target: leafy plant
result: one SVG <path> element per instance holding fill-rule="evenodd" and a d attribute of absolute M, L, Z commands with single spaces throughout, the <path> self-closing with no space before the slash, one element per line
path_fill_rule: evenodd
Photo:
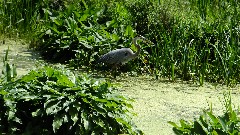
<path fill-rule="evenodd" d="M 3 59 L 3 66 L 1 79 L 1 83 L 4 83 L 12 81 L 17 75 L 16 67 L 13 63 L 11 67 L 10 64 L 8 62 L 8 58 L 9 46 L 7 50 L 6 49 L 5 57 Z"/>
<path fill-rule="evenodd" d="M 240 118 L 238 115 L 240 110 L 235 111 L 234 109 L 233 111 L 232 104 L 230 94 L 228 96 L 225 92 L 224 97 L 224 105 L 226 110 L 225 111 L 223 115 L 224 116 L 215 116 L 212 111 L 212 108 L 210 108 L 210 111 L 203 111 L 203 113 L 198 119 L 193 122 L 188 122 L 184 120 L 180 120 L 180 126 L 173 122 L 167 122 L 173 126 L 173 131 L 178 135 L 188 135 L 192 134 L 201 135 L 217 134 L 215 135 L 221 134 L 238 135 L 240 131 Z"/>
<path fill-rule="evenodd" d="M 69 62 L 70 60 L 70 65 L 76 67 L 87 67 L 91 66 L 98 57 L 103 54 L 111 50 L 115 49 L 119 47 L 123 47 L 122 42 L 127 40 L 127 43 L 130 43 L 129 37 L 134 37 L 134 32 L 130 25 L 124 25 L 120 27 L 118 22 L 114 17 L 110 18 L 106 18 L 104 14 L 106 9 L 101 7 L 91 6 L 84 5 L 84 9 L 81 5 L 78 9 L 78 7 L 73 5 L 68 5 L 64 11 L 57 14 L 57 15 L 49 13 L 49 20 L 45 27 L 42 28 L 40 32 L 37 33 L 39 44 L 38 48 L 46 59 L 57 62 Z M 115 4 L 118 8 L 117 13 L 120 12 L 121 7 L 120 4 Z M 110 20 L 104 20 L 104 18 L 108 19 Z"/>
<path fill-rule="evenodd" d="M 45 58 L 57 62 L 70 62 L 70 66 L 92 68 L 96 69 L 94 61 L 101 55 L 113 49 L 125 47 L 130 47 L 131 39 L 138 34 L 143 35 L 155 43 L 155 47 L 141 46 L 144 50 L 139 59 L 130 62 L 123 67 L 128 71 L 133 70 L 141 72 L 153 73 L 157 78 L 162 77 L 167 77 L 171 80 L 178 78 L 185 80 L 192 80 L 202 85 L 205 81 L 223 83 L 229 85 L 235 85 L 240 79 L 239 43 L 240 39 L 239 27 L 240 5 L 238 1 L 234 0 L 211 1 L 209 0 L 167 0 L 163 1 L 135 0 L 127 0 L 122 1 L 116 0 L 108 1 L 110 0 L 73 0 L 69 1 L 63 0 L 57 0 L 31 1 L 29 0 L 8 2 L 4 0 L 0 2 L 0 29 L 5 34 L 17 31 L 21 35 L 21 31 L 25 31 L 33 30 L 35 36 L 28 36 L 33 39 L 33 45 L 39 48 Z M 56 5 L 57 9 L 52 5 Z M 24 8 L 17 8 L 20 6 Z"/>
<path fill-rule="evenodd" d="M 134 114 L 128 110 L 132 107 L 129 99 L 118 94 L 117 95 L 116 89 L 112 84 L 106 81 L 95 80 L 87 75 L 83 74 L 76 76 L 68 70 L 60 69 L 56 69 L 49 67 L 45 67 L 31 72 L 17 80 L 3 85 L 3 86 L 0 90 L 0 101 L 1 105 L 0 116 L 0 133 L 17 134 L 72 134 L 118 134 L 122 133 L 135 134 L 143 134 L 141 131 L 137 129 L 131 119 Z"/>

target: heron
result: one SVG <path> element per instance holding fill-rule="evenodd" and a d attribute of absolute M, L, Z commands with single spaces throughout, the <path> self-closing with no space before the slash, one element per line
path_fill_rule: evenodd
<path fill-rule="evenodd" d="M 152 42 L 148 40 L 144 37 L 140 35 L 134 38 L 133 38 L 132 42 L 135 46 L 137 49 L 138 50 L 134 53 L 130 48 L 124 48 L 113 50 L 101 56 L 97 63 L 103 63 L 108 65 L 112 65 L 112 68 L 115 69 L 115 74 L 116 72 L 117 66 L 123 65 L 131 60 L 136 59 L 134 58 L 138 57 L 141 52 L 141 48 L 139 44 L 137 42 L 138 40 L 142 40 L 145 43 L 152 43 Z M 116 76 L 114 73 L 114 78 L 116 78 Z"/>

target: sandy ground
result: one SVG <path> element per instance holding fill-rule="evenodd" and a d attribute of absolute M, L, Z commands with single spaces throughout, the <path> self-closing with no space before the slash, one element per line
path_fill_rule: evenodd
<path fill-rule="evenodd" d="M 136 100 L 133 104 L 134 110 L 138 115 L 134 120 L 139 128 L 143 130 L 146 135 L 170 135 L 174 134 L 172 130 L 172 126 L 167 123 L 169 121 L 177 122 L 181 119 L 190 120 L 194 121 L 194 118 L 198 118 L 202 111 L 202 109 L 209 109 L 209 103 L 212 103 L 214 113 L 220 115 L 224 109 L 222 101 L 223 101 L 223 92 L 231 90 L 232 96 L 232 100 L 235 105 L 238 106 L 240 102 L 240 87 L 238 86 L 234 88 L 229 88 L 220 85 L 216 86 L 206 83 L 200 87 L 196 84 L 190 84 L 186 82 L 181 82 L 181 81 L 173 83 L 163 79 L 156 80 L 150 76 L 144 76 L 134 77 L 120 76 L 114 81 L 121 84 L 120 91 L 124 94 Z M 37 53 L 27 49 L 27 45 L 21 41 L 5 40 L 5 43 L 3 44 L 3 39 L 0 39 L 0 58 L 4 57 L 6 49 L 7 49 L 9 45 L 9 59 L 10 63 L 16 64 L 17 68 L 18 75 L 22 75 L 28 73 L 32 69 L 36 68 L 36 67 L 39 62 L 39 56 Z M 4 64 L 0 61 L 0 68 L 1 70 Z"/>

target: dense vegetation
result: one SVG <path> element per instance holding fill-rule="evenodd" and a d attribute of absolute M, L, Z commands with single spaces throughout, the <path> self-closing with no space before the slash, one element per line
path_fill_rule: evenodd
<path fill-rule="evenodd" d="M 73 67 L 87 68 L 93 70 L 97 68 L 94 62 L 103 54 L 114 49 L 123 47 L 130 47 L 135 50 L 131 43 L 131 39 L 139 34 L 144 36 L 154 42 L 155 46 L 142 45 L 143 51 L 139 58 L 123 66 L 129 71 L 135 70 L 139 73 L 150 73 L 158 77 L 167 77 L 172 80 L 179 78 L 183 80 L 192 80 L 202 84 L 206 81 L 224 83 L 229 85 L 239 83 L 240 79 L 240 4 L 238 0 L 158 0 L 57 0 L 1 0 L 0 5 L 0 35 L 7 37 L 20 37 L 31 41 L 31 47 L 38 49 L 44 58 L 53 62 L 69 63 Z M 75 134 L 105 133 L 114 134 L 119 133 L 142 134 L 131 121 L 129 109 L 131 106 L 126 98 L 115 94 L 110 82 L 101 82 L 83 75 L 77 77 L 69 71 L 55 69 L 48 67 L 31 72 L 27 75 L 17 79 L 15 66 L 7 64 L 7 53 L 4 59 L 3 79 L 1 77 L 0 98 L 0 132 L 16 134 L 22 133 L 33 134 L 36 130 L 40 134 L 66 133 Z M 207 133 L 232 133 L 239 132 L 239 119 L 231 108 L 227 106 L 226 112 L 223 117 L 215 117 L 211 112 L 206 112 L 194 123 L 181 122 L 181 127 L 173 123 L 175 133 L 197 133 L 201 131 Z"/>
<path fill-rule="evenodd" d="M 1 108 L 0 113 L 0 134 L 34 134 L 41 135 L 45 134 L 49 135 L 56 134 L 76 135 L 83 134 L 120 134 L 124 133 L 133 134 L 143 134 L 141 130 L 138 130 L 132 121 L 133 113 L 129 111 L 132 107 L 129 99 L 118 94 L 117 93 L 115 88 L 110 82 L 97 80 L 94 79 L 85 74 L 75 76 L 71 71 L 60 68 L 43 67 L 35 71 L 32 71 L 26 75 L 18 79 L 14 79 L 11 73 L 4 76 L 11 76 L 8 81 L 3 77 L 3 82 L 0 88 L 0 104 Z M 10 67 L 7 71 L 11 71 Z"/>
<path fill-rule="evenodd" d="M 96 0 L 83 1 L 73 0 L 69 1 L 61 0 L 52 0 L 34 1 L 28 0 L 7 2 L 9 1 L 3 0 L 0 5 L 1 9 L 0 13 L 1 17 L 0 30 L 7 35 L 14 33 L 20 36 L 27 32 L 35 36 L 31 38 L 33 46 L 40 49 L 45 58 L 53 61 L 62 62 L 67 62 L 76 67 L 87 67 L 94 68 L 94 61 L 101 55 L 113 49 L 123 47 L 130 47 L 131 39 L 138 34 L 143 35 L 154 42 L 157 46 L 153 47 L 145 45 L 141 46 L 144 50 L 139 59 L 129 63 L 125 67 L 129 71 L 134 70 L 144 72 L 152 73 L 156 76 L 168 77 L 173 80 L 176 78 L 180 78 L 184 80 L 196 80 L 201 84 L 205 81 L 233 84 L 239 82 L 240 77 L 239 72 L 240 68 L 239 55 L 239 40 L 240 12 L 239 2 L 234 0 L 227 1 L 209 0 L 186 0 L 182 1 L 176 0 L 172 1 L 140 0 L 129 0 L 121 1 L 115 0 L 111 1 L 105 0 L 100 1 Z M 17 8 L 20 6 L 24 8 Z"/>
<path fill-rule="evenodd" d="M 103 79 L 94 79 L 89 75 L 82 73 L 75 74 L 71 71 L 66 69 L 61 66 L 56 66 L 52 67 L 48 66 L 39 67 L 37 70 L 33 70 L 26 75 L 17 78 L 16 66 L 13 64 L 9 64 L 8 56 L 9 48 L 7 48 L 3 63 L 2 73 L 0 77 L 0 134 L 8 134 L 12 135 L 19 134 L 34 134 L 41 135 L 45 134 L 49 135 L 58 134 L 74 135 L 85 134 L 136 134 L 143 134 L 143 132 L 136 127 L 132 119 L 136 114 L 132 112 L 132 100 L 118 93 L 116 86 Z"/>

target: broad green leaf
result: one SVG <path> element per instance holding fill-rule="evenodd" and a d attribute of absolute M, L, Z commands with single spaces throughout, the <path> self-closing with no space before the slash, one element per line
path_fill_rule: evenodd
<path fill-rule="evenodd" d="M 44 13 L 46 14 L 46 13 L 50 15 L 52 15 L 52 12 L 49 10 L 45 8 L 43 8 Z"/>
<path fill-rule="evenodd" d="M 95 101 L 100 102 L 106 103 L 109 102 L 107 99 L 103 99 L 98 98 L 94 99 Z"/>
<path fill-rule="evenodd" d="M 88 42 L 80 38 L 78 38 L 79 43 L 88 49 L 92 49 L 93 47 L 91 45 L 90 46 Z"/>
<path fill-rule="evenodd" d="M 48 77 L 50 77 L 54 75 L 54 70 L 55 69 L 53 69 L 49 67 L 45 67 L 44 69 L 46 70 L 46 73 Z M 57 71 L 55 71 L 55 72 L 59 72 Z"/>
<path fill-rule="evenodd" d="M 126 121 L 122 118 L 116 118 L 116 121 L 122 124 L 123 125 L 128 127 L 129 129 L 131 127 L 127 121 Z"/>
<path fill-rule="evenodd" d="M 57 17 L 49 17 L 52 18 L 53 22 L 59 26 L 63 25 L 62 24 L 62 21 L 57 19 Z"/>
<path fill-rule="evenodd" d="M 89 16 L 89 14 L 83 14 L 79 20 L 79 21 L 83 22 L 81 21 L 86 21 Z"/>
<path fill-rule="evenodd" d="M 79 118 L 78 117 L 78 112 L 79 112 L 75 107 L 71 107 L 70 105 L 69 109 L 69 113 L 73 122 L 74 122 L 74 126 L 75 125 Z"/>
<path fill-rule="evenodd" d="M 82 98 L 82 100 L 86 103 L 90 103 L 87 98 Z"/>
<path fill-rule="evenodd" d="M 13 120 L 14 121 L 20 124 L 22 124 L 21 118 L 20 120 L 18 117 L 14 117 Z"/>
<path fill-rule="evenodd" d="M 106 102 L 105 106 L 112 107 L 116 109 L 117 107 L 118 109 L 118 105 L 114 102 L 108 102 L 110 101 Z"/>
<path fill-rule="evenodd" d="M 119 39 L 118 35 L 114 34 L 112 34 L 112 40 L 114 41 L 118 41 Z"/>
<path fill-rule="evenodd" d="M 195 121 L 194 122 L 194 129 L 199 132 L 202 131 L 206 133 L 207 135 L 209 133 L 208 130 L 204 125 L 202 121 L 197 120 Z"/>
<path fill-rule="evenodd" d="M 128 25 L 125 31 L 125 36 L 131 36 L 132 38 L 133 34 L 133 30 L 131 26 L 129 25 Z"/>
<path fill-rule="evenodd" d="M 180 122 L 181 126 L 185 128 L 190 128 L 190 124 L 189 124 L 184 120 L 181 119 Z"/>
<path fill-rule="evenodd" d="M 215 124 L 212 126 L 217 126 L 219 122 L 217 118 L 211 113 L 210 112 L 206 112 L 206 114 L 210 117 L 212 122 L 214 122 L 211 124 Z"/>
<path fill-rule="evenodd" d="M 104 122 L 102 121 L 104 120 L 98 119 L 96 122 L 97 125 L 103 127 L 105 126 Z"/>
<path fill-rule="evenodd" d="M 90 131 L 90 127 L 91 128 L 89 120 L 88 121 L 85 117 L 83 118 L 82 118 L 85 130 Z"/>
<path fill-rule="evenodd" d="M 227 132 L 228 130 L 228 128 L 224 120 L 224 118 L 223 120 L 220 116 L 218 119 L 218 120 L 221 125 L 223 132 Z"/>
<path fill-rule="evenodd" d="M 128 103 L 124 105 L 126 105 L 126 107 L 131 108 L 133 108 L 132 104 Z"/>
<path fill-rule="evenodd" d="M 10 110 L 9 112 L 8 110 L 8 120 L 11 120 L 15 118 L 15 111 Z"/>
<path fill-rule="evenodd" d="M 51 35 L 52 33 L 50 29 L 45 32 L 47 35 Z"/>
<path fill-rule="evenodd" d="M 38 96 L 30 95 L 26 95 L 20 98 L 25 99 L 25 101 L 35 100 Z"/>
<path fill-rule="evenodd" d="M 107 27 L 109 27 L 117 22 L 114 20 L 110 20 L 112 21 L 107 21 L 106 23 Z"/>
<path fill-rule="evenodd" d="M 168 123 L 172 125 L 173 127 L 180 128 L 175 122 L 168 121 Z"/>
<path fill-rule="evenodd" d="M 35 71 L 31 71 L 30 73 L 24 76 L 19 80 L 22 82 L 29 82 L 35 80 L 38 75 L 39 74 Z"/>
<path fill-rule="evenodd" d="M 52 99 L 48 100 L 44 105 L 45 110 L 46 108 L 46 113 L 47 115 L 52 114 L 54 114 L 61 110 L 62 108 L 63 107 L 59 106 L 61 102 L 61 100 L 55 99 Z"/>
<path fill-rule="evenodd" d="M 57 115 L 55 115 L 52 126 L 53 126 L 53 130 L 55 134 L 56 132 L 60 127 L 61 126 L 62 126 L 63 121 L 62 117 L 60 117 Z"/>
<path fill-rule="evenodd" d="M 58 86 L 63 86 L 72 87 L 76 85 L 70 80 L 68 79 L 70 78 L 64 75 L 58 75 L 57 78 L 58 78 L 57 83 Z"/>
<path fill-rule="evenodd" d="M 3 95 L 5 95 L 9 93 L 3 90 L 0 90 L 0 94 Z"/>
<path fill-rule="evenodd" d="M 230 119 L 233 121 L 237 121 L 238 119 L 236 112 L 233 110 L 231 110 L 230 115 Z"/>
<path fill-rule="evenodd" d="M 60 35 L 61 32 L 59 31 L 54 27 L 48 27 L 52 30 L 48 31 L 47 35 L 48 34 L 52 34 L 52 31 L 56 32 L 56 34 Z M 50 31 L 51 31 L 51 32 L 50 33 Z"/>
<path fill-rule="evenodd" d="M 211 135 L 220 135 L 216 132 L 218 131 L 213 130 Z"/>

